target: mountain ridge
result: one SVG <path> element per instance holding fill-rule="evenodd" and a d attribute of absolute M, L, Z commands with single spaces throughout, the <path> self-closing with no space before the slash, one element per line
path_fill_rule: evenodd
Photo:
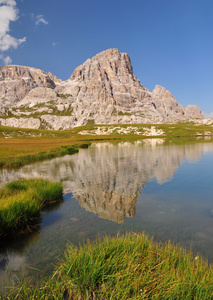
<path fill-rule="evenodd" d="M 185 108 L 177 102 L 174 96 L 162 86 L 156 85 L 152 92 L 143 86 L 140 81 L 134 74 L 129 54 L 120 52 L 117 48 L 105 50 L 99 53 L 93 57 L 88 59 L 82 64 L 75 69 L 68 80 L 63 81 L 52 74 L 36 68 L 14 65 L 0 67 L 0 124 L 6 126 L 11 126 L 31 128 L 65 129 L 88 124 L 122 124 L 165 123 L 184 121 L 194 118 L 203 120 L 204 116 L 199 108 L 195 105 L 189 105 Z"/>

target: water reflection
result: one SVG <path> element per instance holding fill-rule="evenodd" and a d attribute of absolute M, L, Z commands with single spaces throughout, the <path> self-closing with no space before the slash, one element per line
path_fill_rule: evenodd
<path fill-rule="evenodd" d="M 151 139 L 137 142 L 107 143 L 92 144 L 89 149 L 80 149 L 79 153 L 71 156 L 67 156 L 25 166 L 18 170 L 1 170 L 0 175 L 0 186 L 11 180 L 22 178 L 31 178 L 42 177 L 50 180 L 61 181 L 64 187 L 64 202 L 47 208 L 42 212 L 40 226 L 32 233 L 17 237 L 6 244 L 0 243 L 0 282 L 3 282 L 7 267 L 16 273 L 31 267 L 39 269 L 46 274 L 53 269 L 53 259 L 65 251 L 67 239 L 75 245 L 87 238 L 94 240 L 98 234 L 105 234 L 114 235 L 118 232 L 125 232 L 126 230 L 145 231 L 158 237 L 162 241 L 170 239 L 205 255 L 213 261 L 212 251 L 213 247 L 212 231 L 213 227 L 213 211 L 212 196 L 213 190 L 211 180 L 213 143 L 202 143 L 183 145 L 166 144 L 163 139 Z M 202 164 L 199 162 L 202 156 Z"/>
<path fill-rule="evenodd" d="M 11 237 L 9 239 L 1 240 L 0 249 L 0 292 L 1 290 L 1 285 L 5 282 L 12 282 L 12 280 L 16 280 L 17 273 L 24 272 L 27 264 L 27 260 L 25 256 L 26 249 L 31 247 L 35 244 L 39 242 L 41 229 L 42 219 L 42 214 L 49 214 L 53 211 L 60 208 L 63 203 L 63 201 L 56 203 L 52 203 L 44 207 L 42 211 L 38 217 L 37 216 L 37 221 L 35 225 L 30 227 L 30 231 L 23 233 L 22 232 Z M 51 226 L 51 223 L 55 222 L 57 218 L 51 218 L 51 221 L 45 226 Z"/>
<path fill-rule="evenodd" d="M 88 149 L 80 149 L 79 153 L 71 156 L 68 156 L 26 166 L 17 171 L 11 171 L 5 170 L 1 171 L 0 182 L 1 185 L 10 180 L 19 178 L 40 177 L 46 178 L 63 182 L 65 194 L 71 192 L 74 196 L 85 209 L 99 215 L 99 217 L 104 218 L 120 223 L 124 223 L 124 218 L 135 216 L 135 207 L 137 199 L 146 183 L 154 179 L 160 184 L 166 183 L 171 180 L 178 167 L 187 159 L 191 162 L 198 161 L 204 152 L 213 150 L 213 144 L 209 143 L 208 144 L 174 145 L 163 145 L 165 140 L 159 139 L 152 139 L 132 143 L 126 142 L 116 144 L 110 143 L 104 143 L 94 144 Z"/>

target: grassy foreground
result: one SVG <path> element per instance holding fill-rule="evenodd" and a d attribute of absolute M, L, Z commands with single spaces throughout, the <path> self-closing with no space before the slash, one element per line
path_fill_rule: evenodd
<path fill-rule="evenodd" d="M 9 235 L 26 228 L 26 226 L 34 222 L 39 213 L 43 206 L 49 203 L 57 201 L 62 199 L 62 195 L 63 189 L 62 184 L 57 182 L 50 182 L 46 180 L 42 179 L 21 179 L 9 183 L 4 187 L 0 189 L 0 240 Z"/>
<path fill-rule="evenodd" d="M 192 253 L 173 245 L 169 242 L 164 244 L 156 244 L 143 233 L 139 234 L 130 233 L 123 236 L 118 236 L 114 238 L 106 237 L 102 242 L 99 238 L 94 244 L 88 242 L 79 248 L 69 245 L 64 258 L 60 265 L 56 270 L 52 277 L 36 286 L 31 285 L 26 282 L 22 282 L 19 287 L 8 292 L 4 299 L 103 299 L 181 299 L 186 300 L 193 299 L 208 300 L 213 299 L 213 267 L 208 265 L 207 261 L 199 257 L 193 257 Z"/>

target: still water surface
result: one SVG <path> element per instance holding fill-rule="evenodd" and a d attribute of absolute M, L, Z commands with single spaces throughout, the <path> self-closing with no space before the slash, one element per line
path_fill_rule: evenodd
<path fill-rule="evenodd" d="M 64 201 L 49 208 L 42 212 L 40 226 L 37 231 L 22 237 L 18 237 L 6 245 L 0 245 L 0 283 L 8 278 L 8 269 L 19 276 L 21 272 L 43 275 L 49 274 L 66 248 L 67 243 L 77 244 L 88 239 L 93 240 L 99 235 L 114 235 L 128 231 L 140 232 L 145 231 L 159 241 L 171 240 L 193 250 L 195 254 L 199 253 L 208 258 L 213 263 L 213 143 L 202 143 L 179 145 L 170 144 L 165 145 L 163 140 L 154 139 L 145 141 L 129 142 L 92 144 L 89 149 L 81 149 L 77 154 L 30 165 L 15 171 L 1 170 L 0 175 L 0 185 L 18 178 L 33 178 L 40 177 L 62 182 L 64 187 Z"/>

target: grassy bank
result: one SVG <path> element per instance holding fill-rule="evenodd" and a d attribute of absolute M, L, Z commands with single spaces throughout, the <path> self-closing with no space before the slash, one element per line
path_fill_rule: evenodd
<path fill-rule="evenodd" d="M 180 124 L 157 124 L 153 125 L 143 124 L 136 125 L 132 124 L 126 125 L 89 125 L 62 131 L 28 129 L 6 127 L 0 126 L 0 168 L 6 167 L 7 168 L 19 167 L 26 164 L 68 154 L 75 153 L 81 145 L 88 146 L 91 142 L 104 141 L 127 141 L 150 138 L 158 138 L 163 139 L 166 141 L 176 141 L 176 143 L 182 143 L 187 141 L 194 142 L 197 140 L 202 141 L 211 141 L 213 137 L 213 126 L 186 124 L 188 123 Z"/>
<path fill-rule="evenodd" d="M 110 299 L 181 299 L 185 300 L 193 299 L 208 300 L 213 299 L 213 267 L 208 265 L 207 261 L 199 257 L 193 257 L 192 253 L 186 251 L 179 247 L 173 246 L 170 242 L 163 244 L 156 244 L 144 234 L 137 234 L 131 233 L 124 236 L 118 236 L 115 238 L 106 237 L 103 241 L 99 240 L 94 244 L 88 242 L 79 248 L 69 245 L 67 251 L 63 260 L 52 277 L 44 282 L 35 286 L 23 281 L 19 287 L 10 291 L 4 299 Z"/>
<path fill-rule="evenodd" d="M 74 146 L 64 145 L 59 147 L 55 149 L 48 150 L 40 152 L 38 150 L 38 153 L 29 155 L 20 155 L 13 157 L 8 157 L 0 159 L 0 168 L 18 168 L 24 165 L 35 162 L 50 159 L 57 157 L 63 156 L 65 155 L 77 153 L 79 148 L 86 148 L 91 144 L 89 143 L 82 143 L 84 144 L 72 145 Z M 39 146 L 39 140 L 37 143 L 38 143 Z"/>
<path fill-rule="evenodd" d="M 26 227 L 30 225 L 35 221 L 38 216 L 40 211 L 47 203 L 51 203 L 62 199 L 63 188 L 61 183 L 54 182 L 50 182 L 46 180 L 42 179 L 23 179 L 21 180 L 17 180 L 9 183 L 4 187 L 0 191 L 0 240 L 4 238 L 21 230 L 26 230 Z"/>
<path fill-rule="evenodd" d="M 62 147 L 53 150 L 44 152 L 40 152 L 36 154 L 30 155 L 20 156 L 8 159 L 7 158 L 3 159 L 0 160 L 0 168 L 17 168 L 27 164 L 48 159 L 52 159 L 51 158 L 63 156 L 67 154 L 73 154 L 78 152 L 78 149 L 73 147 L 65 146 L 60 146 Z"/>

